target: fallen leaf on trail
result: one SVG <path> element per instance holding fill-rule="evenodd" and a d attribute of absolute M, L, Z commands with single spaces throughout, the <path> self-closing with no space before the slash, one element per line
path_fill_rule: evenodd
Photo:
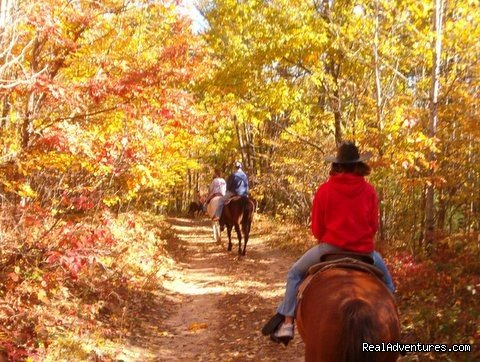
<path fill-rule="evenodd" d="M 174 335 L 167 331 L 163 331 L 159 333 L 160 335 L 160 336 L 164 337 L 173 338 L 174 336 Z"/>
<path fill-rule="evenodd" d="M 209 326 L 208 325 L 207 323 L 192 323 L 188 328 L 189 331 L 193 332 L 197 332 L 198 330 L 205 329 Z"/>
<path fill-rule="evenodd" d="M 8 275 L 14 282 L 18 282 L 19 278 L 17 274 L 13 272 L 9 273 Z"/>
<path fill-rule="evenodd" d="M 49 299 L 48 298 L 45 290 L 41 289 L 42 290 L 39 290 L 37 294 L 37 298 L 41 301 L 46 304 L 49 303 Z"/>

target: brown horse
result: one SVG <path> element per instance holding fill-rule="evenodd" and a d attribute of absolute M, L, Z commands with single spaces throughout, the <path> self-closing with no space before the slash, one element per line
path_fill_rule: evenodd
<path fill-rule="evenodd" d="M 235 229 L 239 243 L 238 254 L 241 255 L 246 255 L 246 246 L 248 242 L 253 215 L 255 210 L 255 204 L 253 200 L 246 196 L 239 197 L 237 196 L 232 198 L 224 205 L 220 219 L 220 225 L 222 230 L 225 225 L 227 227 L 228 245 L 228 251 L 232 250 L 231 232 L 233 227 Z M 244 241 L 243 250 L 241 246 L 242 242 L 242 232 Z"/>
<path fill-rule="evenodd" d="M 315 274 L 310 282 L 303 291 L 296 313 L 298 330 L 305 344 L 305 360 L 320 362 L 383 362 L 396 361 L 399 353 L 391 352 L 365 352 L 366 344 L 394 343 L 399 342 L 400 334 L 400 325 L 396 307 L 392 295 L 386 287 L 376 276 L 363 271 L 345 268 L 331 268 Z"/>

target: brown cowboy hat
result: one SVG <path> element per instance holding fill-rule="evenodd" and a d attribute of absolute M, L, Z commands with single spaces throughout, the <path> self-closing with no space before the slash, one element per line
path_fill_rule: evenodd
<path fill-rule="evenodd" d="M 325 157 L 325 161 L 328 162 L 340 164 L 350 164 L 355 163 L 362 162 L 366 161 L 372 157 L 371 153 L 360 154 L 358 149 L 353 142 L 347 141 L 341 143 L 338 147 L 336 156 L 333 155 Z"/>

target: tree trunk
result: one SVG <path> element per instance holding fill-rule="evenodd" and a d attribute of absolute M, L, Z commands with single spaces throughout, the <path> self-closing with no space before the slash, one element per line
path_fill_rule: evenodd
<path fill-rule="evenodd" d="M 237 136 L 237 138 L 243 162 L 245 162 L 245 161 L 247 158 L 245 151 L 245 144 L 238 121 L 236 116 L 234 114 L 233 119 Z"/>
<path fill-rule="evenodd" d="M 439 82 L 441 63 L 442 39 L 443 5 L 443 0 L 435 0 L 433 19 L 433 25 L 435 36 L 435 41 L 433 54 L 432 71 L 430 97 L 430 117 L 429 121 L 428 134 L 431 139 L 435 137 L 437 129 L 438 117 L 438 98 L 440 86 Z M 435 205 L 434 201 L 435 193 L 433 177 L 434 175 L 433 165 L 435 160 L 435 154 L 431 150 L 428 155 L 428 160 L 430 164 L 429 175 L 430 180 L 427 186 L 426 193 L 425 216 L 425 246 L 428 250 L 433 246 L 435 226 Z"/>
<path fill-rule="evenodd" d="M 340 73 L 340 61 L 336 61 L 334 54 L 330 53 L 327 59 L 325 69 L 327 74 L 331 75 L 334 85 L 333 89 L 329 89 L 330 87 L 324 85 L 324 89 L 325 93 L 331 95 L 328 99 L 334 115 L 334 132 L 335 142 L 337 145 L 341 143 L 343 139 L 342 124 L 342 104 L 339 89 L 338 81 Z M 328 0 L 323 0 L 317 3 L 317 10 L 325 21 L 326 23 L 331 24 L 331 8 L 332 2 Z"/>
<path fill-rule="evenodd" d="M 0 28 L 4 28 L 11 17 L 11 10 L 13 7 L 14 0 L 0 0 Z"/>
<path fill-rule="evenodd" d="M 382 137 L 384 125 L 383 124 L 383 104 L 381 74 L 379 54 L 378 50 L 379 48 L 379 1 L 375 0 L 375 23 L 373 52 L 374 58 L 376 93 L 376 117 L 378 133 L 379 137 Z M 379 227 L 378 234 L 380 242 L 385 241 L 385 217 L 384 198 L 385 194 L 383 186 L 381 181 L 378 188 L 379 208 Z M 378 141 L 378 150 L 379 158 L 382 159 L 384 154 L 383 149 L 383 143 Z"/>

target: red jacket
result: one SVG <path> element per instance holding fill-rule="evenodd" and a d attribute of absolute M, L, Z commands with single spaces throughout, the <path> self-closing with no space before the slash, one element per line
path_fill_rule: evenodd
<path fill-rule="evenodd" d="M 366 181 L 364 177 L 352 174 L 339 174 L 330 177 L 328 181 L 319 186 L 314 198 L 312 209 L 311 226 L 313 234 L 319 242 L 324 242 L 342 249 L 356 252 L 369 253 L 374 250 L 374 236 L 378 228 L 378 200 L 374 187 Z"/>

